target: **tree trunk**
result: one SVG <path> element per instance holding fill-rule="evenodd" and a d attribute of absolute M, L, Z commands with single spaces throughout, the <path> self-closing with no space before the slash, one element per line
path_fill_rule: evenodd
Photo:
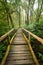
<path fill-rule="evenodd" d="M 21 26 L 20 19 L 20 5 L 19 8 L 19 28 Z"/>
<path fill-rule="evenodd" d="M 29 25 L 29 15 L 27 11 L 27 25 Z"/>
<path fill-rule="evenodd" d="M 26 20 L 25 21 L 26 25 L 29 25 L 29 12 L 25 10 L 26 16 Z"/>
<path fill-rule="evenodd" d="M 9 16 L 7 14 L 7 20 L 9 27 L 9 31 L 10 29 L 9 20 Z"/>
<path fill-rule="evenodd" d="M 36 20 L 38 23 L 41 15 L 42 9 L 42 5 L 41 3 L 41 7 L 37 14 L 36 19 Z"/>
<path fill-rule="evenodd" d="M 6 13 L 9 17 L 11 22 L 12 28 L 14 27 L 13 21 L 10 13 L 9 12 L 9 7 L 5 6 L 7 5 L 7 0 L 5 0 L 4 6 L 6 11 Z"/>
<path fill-rule="evenodd" d="M 33 19 L 33 15 L 34 9 L 33 9 L 35 1 L 36 0 L 32 0 L 31 3 L 32 3 L 30 7 L 30 23 L 32 23 Z"/>
<path fill-rule="evenodd" d="M 14 28 L 14 26 L 12 18 L 10 13 L 8 14 L 11 22 L 12 28 Z"/>

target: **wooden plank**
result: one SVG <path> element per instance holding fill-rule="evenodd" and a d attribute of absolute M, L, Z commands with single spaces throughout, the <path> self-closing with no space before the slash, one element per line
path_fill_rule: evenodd
<path fill-rule="evenodd" d="M 23 60 L 24 58 L 24 60 L 28 59 L 29 60 L 33 60 L 32 56 L 17 56 L 13 55 L 15 56 L 11 56 L 9 57 L 8 55 L 7 61 L 10 60 Z"/>
<path fill-rule="evenodd" d="M 24 39 L 22 37 L 18 38 L 17 36 L 15 39 L 17 41 L 22 41 Z"/>
<path fill-rule="evenodd" d="M 14 56 L 31 56 L 31 54 L 9 54 L 9 57 Z"/>
<path fill-rule="evenodd" d="M 26 49 L 24 48 L 28 49 L 28 45 L 11 45 L 11 50 L 12 48 L 19 49 L 21 48 Z"/>
<path fill-rule="evenodd" d="M 19 51 L 27 51 L 28 50 L 29 51 L 28 47 L 24 48 L 25 47 L 20 47 L 23 45 L 19 46 L 20 45 L 16 46 L 17 45 L 13 46 L 15 45 L 11 46 L 11 51 L 16 51 L 14 50 Z"/>
<path fill-rule="evenodd" d="M 28 60 L 16 60 L 14 61 L 9 61 L 5 64 L 8 65 L 17 65 L 21 64 L 19 65 L 24 64 L 22 65 L 26 64 L 33 65 L 35 63 L 31 60 L 32 61 Z"/>
<path fill-rule="evenodd" d="M 29 50 L 13 50 L 15 51 L 10 51 L 10 53 L 31 53 L 27 51 Z"/>
<path fill-rule="evenodd" d="M 24 41 L 18 41 L 14 40 L 12 44 L 22 44 L 27 43 L 23 40 Z"/>

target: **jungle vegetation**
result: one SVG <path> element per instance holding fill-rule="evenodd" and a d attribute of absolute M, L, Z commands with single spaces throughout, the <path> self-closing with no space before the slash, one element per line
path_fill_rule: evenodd
<path fill-rule="evenodd" d="M 27 30 L 30 30 L 33 33 L 40 37 L 43 38 L 43 0 L 0 0 L 0 38 L 4 34 L 9 31 L 9 30 L 13 28 L 18 29 L 18 27 L 23 27 L 26 28 Z M 39 42 L 36 41 L 34 38 L 31 37 L 31 44 L 35 52 L 38 59 L 40 59 L 39 61 L 41 65 L 43 65 L 42 62 L 43 62 L 43 45 L 39 45 Z M 2 58 L 3 58 L 3 53 L 6 50 L 6 47 L 7 47 L 7 42 L 6 45 L 3 44 L 0 44 L 0 63 Z M 38 43 L 38 45 L 36 45 Z M 38 46 L 39 45 L 39 47 Z M 37 49 L 36 48 L 37 47 Z M 35 42 L 36 41 L 36 42 Z M 38 49 L 38 50 L 37 50 Z"/>

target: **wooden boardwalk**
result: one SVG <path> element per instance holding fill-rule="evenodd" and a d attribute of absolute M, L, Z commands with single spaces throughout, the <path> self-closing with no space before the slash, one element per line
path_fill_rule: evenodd
<path fill-rule="evenodd" d="M 32 57 L 30 50 L 27 43 L 24 38 L 22 34 L 22 30 L 20 28 L 17 32 L 17 34 L 12 44 L 11 43 L 11 48 L 7 58 L 6 61 L 5 65 L 35 65 L 35 64 Z"/>

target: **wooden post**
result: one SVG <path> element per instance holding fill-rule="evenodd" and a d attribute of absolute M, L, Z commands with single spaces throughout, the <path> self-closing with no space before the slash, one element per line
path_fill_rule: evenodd
<path fill-rule="evenodd" d="M 28 39 L 30 44 L 30 34 L 28 34 Z"/>
<path fill-rule="evenodd" d="M 7 36 L 8 44 L 10 44 L 10 36 L 9 35 Z"/>
<path fill-rule="evenodd" d="M 29 44 L 30 42 L 30 35 L 27 31 L 28 36 Z"/>

